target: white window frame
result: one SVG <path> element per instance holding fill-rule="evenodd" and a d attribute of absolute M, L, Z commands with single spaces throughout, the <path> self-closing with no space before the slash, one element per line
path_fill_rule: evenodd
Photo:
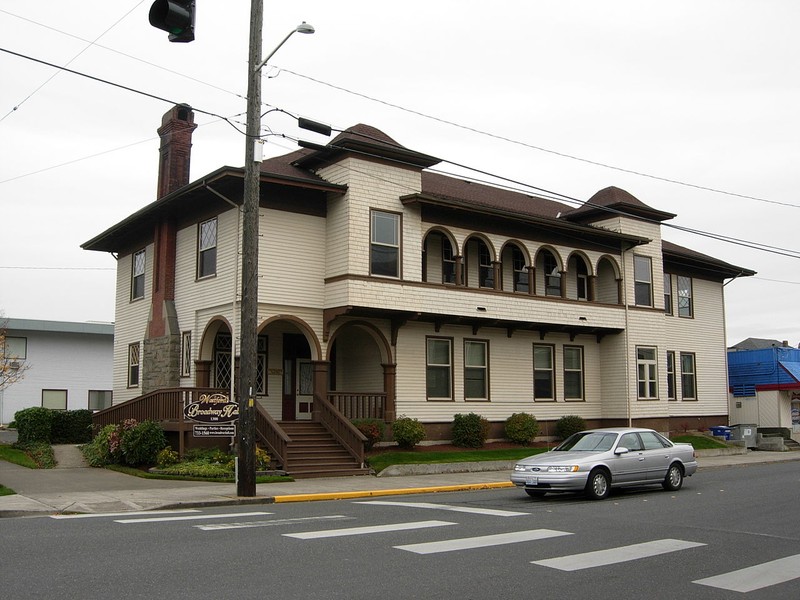
<path fill-rule="evenodd" d="M 696 357 L 695 353 L 687 352 L 680 352 L 681 378 L 681 400 L 697 401 L 697 372 Z M 688 386 L 686 382 L 691 381 L 692 392 L 687 393 Z M 689 361 L 691 369 L 687 369 L 687 359 L 691 359 Z"/>
<path fill-rule="evenodd" d="M 687 276 L 677 276 L 678 298 L 678 316 L 682 318 L 694 318 L 693 303 L 692 278 Z"/>
<path fill-rule="evenodd" d="M 449 338 L 428 336 L 426 339 L 426 396 L 427 400 L 438 400 L 449 401 L 453 400 L 453 340 Z M 446 380 L 448 388 L 446 395 L 431 395 L 431 374 L 434 372 L 442 372 L 446 373 Z M 447 362 L 432 362 L 432 346 L 436 344 L 447 344 Z"/>
<path fill-rule="evenodd" d="M 533 389 L 534 401 L 556 401 L 555 355 L 555 349 L 553 345 L 545 344 L 533 344 Z M 536 394 L 537 386 L 537 381 L 544 380 L 536 375 L 549 375 L 550 389 L 549 395 L 545 396 L 540 396 Z M 542 351 L 545 351 L 549 357 L 549 365 L 537 361 L 537 356 L 545 356 Z"/>
<path fill-rule="evenodd" d="M 585 391 L 584 384 L 585 380 L 584 373 L 584 354 L 582 346 L 566 345 L 562 348 L 563 358 L 563 375 L 564 397 L 565 401 L 581 401 L 585 400 Z M 579 379 L 579 395 L 573 396 L 568 395 L 568 381 L 577 378 Z M 574 366 L 570 366 L 571 360 L 568 360 L 568 353 L 578 352 L 578 363 L 577 368 Z"/>
<path fill-rule="evenodd" d="M 180 377 L 188 377 L 191 375 L 192 353 L 192 348 L 191 331 L 184 331 L 181 335 L 181 356 L 180 358 L 181 370 Z"/>
<path fill-rule="evenodd" d="M 146 252 L 145 248 L 132 253 L 131 274 L 131 302 L 145 297 Z"/>
<path fill-rule="evenodd" d="M 370 215 L 370 255 L 369 259 L 370 271 L 370 275 L 384 277 L 399 278 L 401 270 L 401 215 L 396 213 L 372 209 Z M 384 264 L 376 262 L 376 252 L 395 252 L 394 268 L 392 273 L 384 272 L 375 268 L 378 264 Z M 378 234 L 384 232 L 385 228 L 378 226 L 378 219 L 392 220 L 393 230 L 390 238 L 385 239 L 381 239 Z M 389 260 L 385 262 L 389 265 Z"/>
<path fill-rule="evenodd" d="M 468 401 L 489 401 L 489 344 L 486 340 L 464 339 L 464 398 Z M 475 394 L 469 390 L 468 381 L 473 382 L 481 381 L 483 389 L 480 394 Z M 482 358 L 482 362 L 475 362 L 475 355 L 468 349 L 472 347 L 483 347 Z"/>
<path fill-rule="evenodd" d="M 672 290 L 672 275 L 668 273 L 664 273 L 663 277 L 664 281 L 664 306 L 665 314 L 669 316 L 674 316 L 674 305 Z"/>
<path fill-rule="evenodd" d="M 639 255 L 634 255 L 633 259 L 634 265 L 634 305 L 639 306 L 653 307 L 653 277 L 652 260 L 650 257 Z M 646 293 L 647 298 L 644 297 Z"/>
<path fill-rule="evenodd" d="M 637 396 L 639 400 L 658 400 L 658 372 L 657 365 L 658 351 L 656 347 L 646 346 L 636 346 L 637 378 Z M 645 357 L 645 353 L 653 355 Z"/>
<path fill-rule="evenodd" d="M 675 367 L 675 361 L 676 355 L 675 351 L 666 351 L 667 365 L 666 369 L 667 381 L 667 394 L 668 400 L 673 401 L 677 400 L 676 378 Z"/>
<path fill-rule="evenodd" d="M 198 241 L 197 264 L 197 275 L 198 279 L 215 276 L 217 272 L 218 255 L 217 251 L 219 230 L 217 217 L 203 221 L 198 224 Z M 210 227 L 213 222 L 213 240 L 208 236 L 204 235 L 206 226 Z M 213 252 L 213 265 L 211 264 L 211 259 L 205 260 Z M 210 263 L 207 266 L 206 262 Z"/>

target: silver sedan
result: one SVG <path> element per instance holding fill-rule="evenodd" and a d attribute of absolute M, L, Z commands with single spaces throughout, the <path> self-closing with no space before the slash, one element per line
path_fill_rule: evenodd
<path fill-rule="evenodd" d="M 674 443 L 652 429 L 634 428 L 604 428 L 584 431 L 571 436 L 551 451 L 522 459 L 515 466 L 511 476 L 511 481 L 533 497 L 542 497 L 549 492 L 584 492 L 592 499 L 605 499 L 614 487 L 660 484 L 665 490 L 676 491 L 682 487 L 684 478 L 693 475 L 698 467 L 693 447 L 689 444 Z"/>

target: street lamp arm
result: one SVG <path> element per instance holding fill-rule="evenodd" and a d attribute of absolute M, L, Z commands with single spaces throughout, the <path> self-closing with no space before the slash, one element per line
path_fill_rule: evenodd
<path fill-rule="evenodd" d="M 294 33 L 312 34 L 316 31 L 313 26 L 304 22 L 288 33 L 285 37 L 255 68 L 255 72 L 259 72 L 274 55 Z"/>

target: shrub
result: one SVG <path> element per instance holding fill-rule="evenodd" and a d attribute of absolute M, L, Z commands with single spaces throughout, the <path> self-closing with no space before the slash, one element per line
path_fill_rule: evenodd
<path fill-rule="evenodd" d="M 463 447 L 474 448 L 482 447 L 487 439 L 489 431 L 489 423 L 487 419 L 475 413 L 470 413 L 466 414 L 455 414 L 452 429 L 452 443 L 457 446 Z"/>
<path fill-rule="evenodd" d="M 90 442 L 92 438 L 92 411 L 85 409 L 80 410 L 58 411 L 52 411 L 51 443 L 56 444 L 77 444 Z"/>
<path fill-rule="evenodd" d="M 179 463 L 179 457 L 178 453 L 169 447 L 165 447 L 156 455 L 156 466 L 161 468 L 173 465 Z"/>
<path fill-rule="evenodd" d="M 533 442 L 539 431 L 539 425 L 534 415 L 522 412 L 512 414 L 505 422 L 505 435 L 511 442 L 525 446 Z"/>
<path fill-rule="evenodd" d="M 38 442 L 50 443 L 53 418 L 53 411 L 49 409 L 41 407 L 32 407 L 15 412 L 15 420 L 18 433 L 18 443 L 23 444 L 40 443 Z"/>
<path fill-rule="evenodd" d="M 154 421 L 145 421 L 131 424 L 129 420 L 123 424 L 120 443 L 120 448 L 125 464 L 131 466 L 150 465 L 154 464 L 159 453 L 167 444 L 166 437 L 160 424 Z"/>
<path fill-rule="evenodd" d="M 385 425 L 382 420 L 372 419 L 354 419 L 351 423 L 368 439 L 365 443 L 365 450 L 371 450 L 375 444 L 382 441 L 385 429 Z"/>
<path fill-rule="evenodd" d="M 120 462 L 119 437 L 119 425 L 110 424 L 101 429 L 91 442 L 81 447 L 82 453 L 91 467 L 99 467 Z"/>
<path fill-rule="evenodd" d="M 577 415 L 564 415 L 556 422 L 555 429 L 556 434 L 560 439 L 565 439 L 576 433 L 586 429 L 586 423 L 584 419 Z"/>
<path fill-rule="evenodd" d="M 255 465 L 257 471 L 265 471 L 270 469 L 271 465 L 271 458 L 267 451 L 260 447 L 256 447 L 255 456 Z"/>
<path fill-rule="evenodd" d="M 401 416 L 392 423 L 392 430 L 394 439 L 401 448 L 411 449 L 426 437 L 424 426 L 416 419 L 404 416 Z"/>

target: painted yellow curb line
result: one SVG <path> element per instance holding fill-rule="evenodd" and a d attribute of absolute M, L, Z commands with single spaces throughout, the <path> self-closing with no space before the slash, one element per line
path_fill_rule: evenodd
<path fill-rule="evenodd" d="M 277 503 L 300 502 L 310 501 L 331 500 L 398 495 L 443 492 L 494 489 L 514 487 L 514 483 L 508 482 L 495 482 L 489 483 L 426 487 L 380 490 L 373 490 L 342 492 L 333 492 L 289 495 L 275 496 L 273 500 Z"/>

